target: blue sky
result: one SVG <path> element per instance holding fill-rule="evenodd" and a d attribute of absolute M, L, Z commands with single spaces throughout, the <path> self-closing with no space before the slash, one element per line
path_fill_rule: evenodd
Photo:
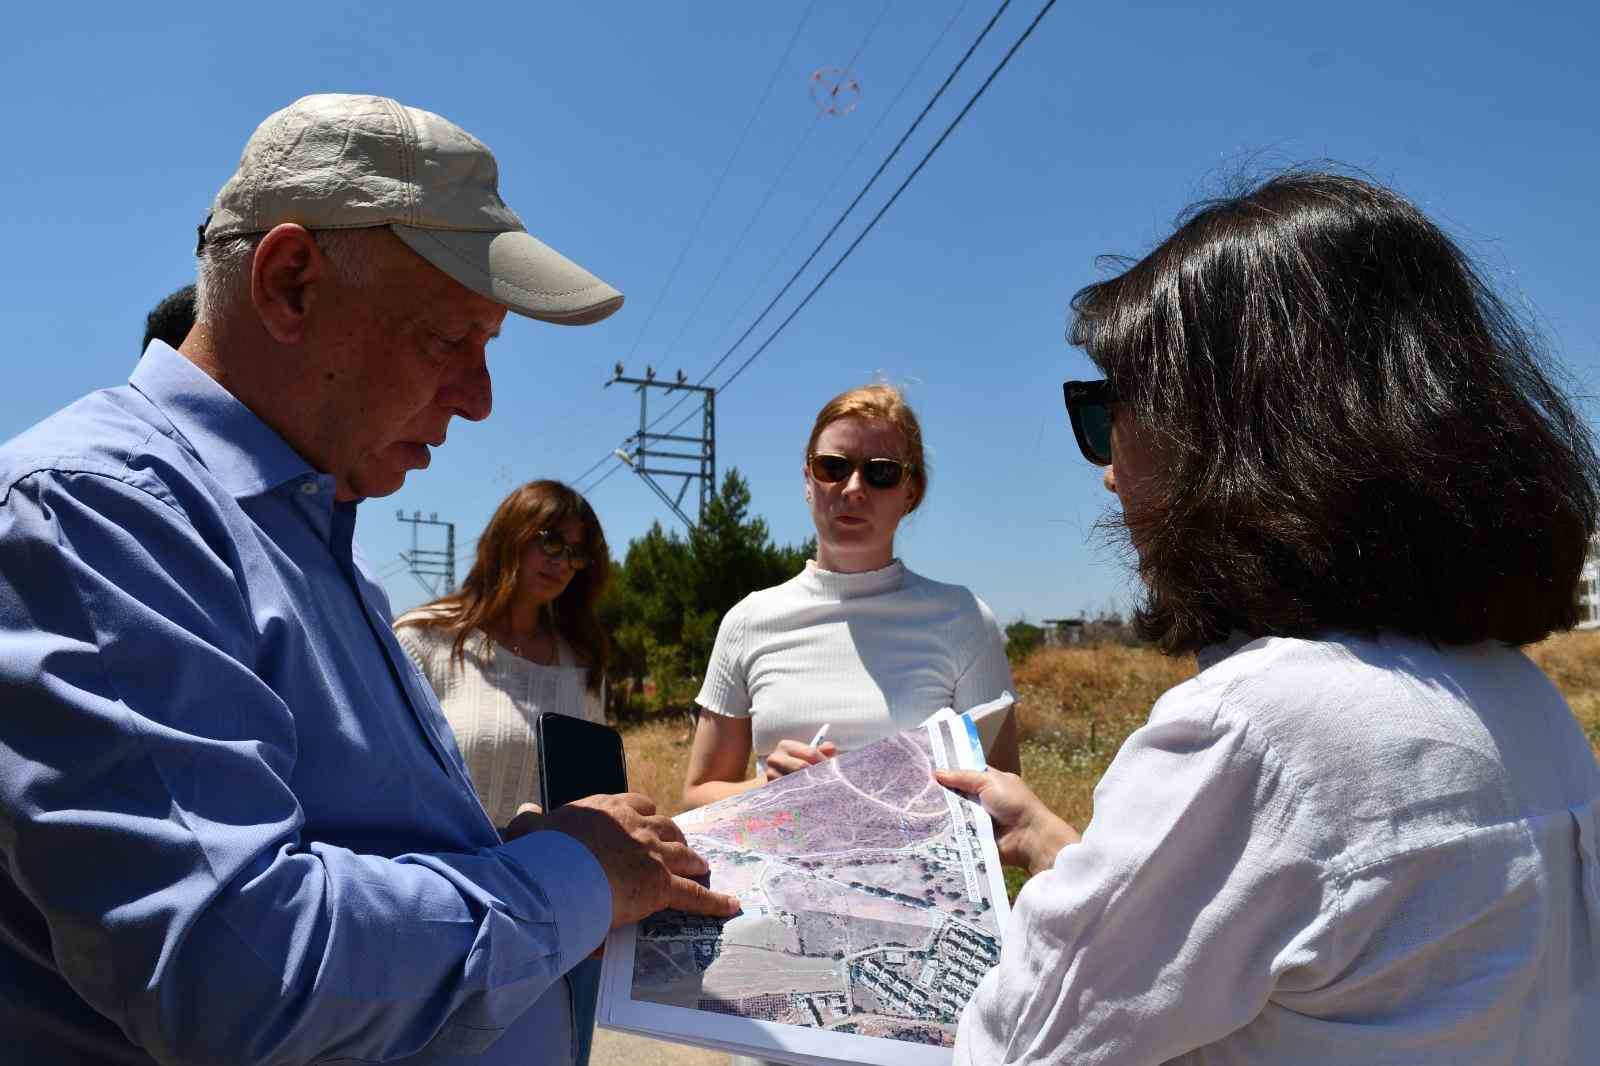
<path fill-rule="evenodd" d="M 0 67 L 10 105 L 0 170 L 0 219 L 8 239 L 0 323 L 8 342 L 0 438 L 94 388 L 126 380 L 149 305 L 192 277 L 194 230 L 257 122 L 309 91 L 372 91 L 446 115 L 488 142 L 500 160 L 503 193 L 534 233 L 609 279 L 629 296 L 625 310 L 598 328 L 569 330 L 512 318 L 491 351 L 497 405 L 487 423 L 454 425 L 448 445 L 396 495 L 363 508 L 360 542 L 385 573 L 411 541 L 395 510 L 438 512 L 468 544 L 512 485 L 532 477 L 576 478 L 637 427 L 636 397 L 602 385 L 615 361 L 699 377 L 749 323 L 852 197 L 995 9 L 979 0 L 822 0 L 778 3 L 519 5 L 28 5 L 9 14 Z M 929 501 L 900 534 L 899 553 L 920 572 L 973 587 L 1005 621 L 1079 613 L 1129 601 L 1130 572 L 1093 533 L 1110 500 L 1075 448 L 1061 408 L 1060 381 L 1092 372 L 1062 337 L 1069 295 L 1099 275 L 1096 255 L 1147 251 L 1182 207 L 1240 174 L 1329 157 L 1400 189 L 1467 246 L 1504 294 L 1535 320 L 1578 391 L 1593 396 L 1600 381 L 1600 326 L 1591 263 L 1600 228 L 1600 4 L 1391 3 L 1059 5 L 871 235 L 777 341 L 718 400 L 718 463 L 740 467 L 780 542 L 809 535 L 799 456 L 814 412 L 833 393 L 878 377 L 905 386 L 923 419 L 935 473 Z M 1040 0 L 1017 0 L 841 236 L 853 237 L 1033 17 Z M 603 481 L 591 496 L 618 554 L 654 520 L 673 521 L 646 487 L 626 471 Z M 808 89 L 813 70 L 850 66 L 862 87 L 856 110 L 820 116 Z M 842 247 L 826 252 L 752 341 L 761 339 Z M 425 595 L 402 571 L 387 582 L 397 608 Z"/>

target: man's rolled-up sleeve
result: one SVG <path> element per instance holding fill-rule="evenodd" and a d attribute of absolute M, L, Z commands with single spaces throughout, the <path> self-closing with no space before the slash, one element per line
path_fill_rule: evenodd
<path fill-rule="evenodd" d="M 54 963 L 79 995 L 162 1063 L 304 1063 L 339 1058 L 385 1061 L 431 1047 L 467 1053 L 482 1047 L 603 939 L 611 914 L 610 889 L 596 861 L 575 839 L 547 831 L 495 848 L 452 854 L 368 855 L 302 837 L 304 816 L 292 787 L 299 739 L 293 710 L 248 667 L 254 654 L 252 611 L 218 531 L 199 528 L 169 500 L 104 474 L 44 473 L 18 480 L 0 507 L 0 769 L 0 843 L 11 879 L 43 918 Z M 0 933 L 39 938 L 38 928 Z"/>

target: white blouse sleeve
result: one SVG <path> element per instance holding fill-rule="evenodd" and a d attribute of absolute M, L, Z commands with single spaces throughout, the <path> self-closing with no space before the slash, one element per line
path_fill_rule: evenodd
<path fill-rule="evenodd" d="M 1223 717 L 1214 694 L 1208 700 L 1176 690 L 1158 703 L 1149 723 L 1130 736 L 1094 793 L 1094 815 L 1079 845 L 1064 847 L 1053 868 L 1031 879 L 1021 891 L 1006 930 L 1000 963 L 983 981 L 961 1019 L 954 1061 L 963 1064 L 1037 1063 L 1158 1064 L 1217 1040 L 1254 1019 L 1287 970 L 1314 965 L 1330 932 L 1335 897 L 1310 849 L 1309 828 L 1296 825 L 1296 783 L 1246 720 Z"/>
<path fill-rule="evenodd" d="M 414 625 L 395 626 L 396 639 L 402 649 L 415 664 L 438 698 L 442 700 L 444 696 L 444 678 L 434 655 L 438 641 L 429 639 L 433 631 Z"/>
<path fill-rule="evenodd" d="M 725 614 L 719 627 L 702 686 L 696 698 L 697 704 L 714 713 L 732 717 L 749 717 L 752 704 L 749 693 L 747 671 L 743 653 L 743 640 L 745 625 L 746 601 L 742 601 Z"/>
<path fill-rule="evenodd" d="M 980 598 L 973 596 L 975 615 L 965 646 L 958 651 L 969 663 L 957 679 L 952 706 L 958 713 L 996 698 L 1003 692 L 1014 690 L 1003 634 L 991 610 Z"/>

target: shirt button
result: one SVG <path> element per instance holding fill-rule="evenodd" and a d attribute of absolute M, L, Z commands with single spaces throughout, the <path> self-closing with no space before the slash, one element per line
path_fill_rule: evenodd
<path fill-rule="evenodd" d="M 319 487 L 316 481 L 312 480 L 308 480 L 301 483 L 300 490 L 304 495 L 316 495 L 319 491 Z"/>

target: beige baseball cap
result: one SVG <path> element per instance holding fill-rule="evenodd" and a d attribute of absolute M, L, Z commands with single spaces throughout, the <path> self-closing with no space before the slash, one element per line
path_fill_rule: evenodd
<path fill-rule="evenodd" d="M 386 225 L 415 252 L 466 287 L 523 315 L 557 324 L 582 325 L 600 321 L 619 309 L 625 299 L 616 289 L 533 237 L 497 193 L 497 162 L 489 149 L 466 131 L 435 114 L 372 95 L 320 94 L 307 96 L 268 117 L 248 140 L 235 175 L 222 187 L 200 232 L 200 242 L 267 231 L 282 223 L 297 223 L 311 229 L 348 229 Z"/>

